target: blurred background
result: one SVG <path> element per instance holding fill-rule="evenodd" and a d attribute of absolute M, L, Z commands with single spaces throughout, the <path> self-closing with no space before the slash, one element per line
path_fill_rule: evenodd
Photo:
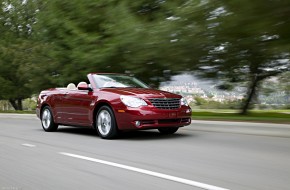
<path fill-rule="evenodd" d="M 194 111 L 193 116 L 206 117 L 224 116 L 238 113 L 244 115 L 256 114 L 272 120 L 289 121 L 290 93 L 290 0 L 284 0 L 173 0 L 142 0 L 136 1 L 120 0 L 0 0 L 0 111 L 23 110 L 33 111 L 36 105 L 35 101 L 39 92 L 44 89 L 55 87 L 63 87 L 72 82 L 77 83 L 85 79 L 88 72 L 104 72 L 125 73 L 133 75 L 156 88 L 181 94 L 186 97 Z"/>

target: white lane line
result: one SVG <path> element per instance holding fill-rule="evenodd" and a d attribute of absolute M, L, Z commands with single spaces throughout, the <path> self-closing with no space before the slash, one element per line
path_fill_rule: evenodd
<path fill-rule="evenodd" d="M 22 146 L 31 147 L 36 147 L 36 145 L 30 144 L 22 144 Z"/>
<path fill-rule="evenodd" d="M 227 189 L 211 185 L 190 180 L 177 177 L 169 175 L 156 172 L 138 168 L 125 165 L 107 161 L 93 158 L 83 156 L 69 153 L 64 152 L 60 152 L 60 154 L 67 156 L 81 159 L 85 160 L 102 164 L 111 166 L 128 170 L 144 174 L 173 181 L 185 184 L 196 187 L 202 188 L 208 190 L 230 190 L 228 189 Z"/>

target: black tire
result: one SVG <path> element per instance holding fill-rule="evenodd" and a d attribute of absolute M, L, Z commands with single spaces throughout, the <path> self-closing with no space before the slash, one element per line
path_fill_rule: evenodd
<path fill-rule="evenodd" d="M 52 112 L 50 107 L 49 106 L 45 106 L 42 110 L 41 115 L 41 122 L 43 129 L 47 132 L 52 132 L 57 130 L 58 126 L 59 125 L 54 122 L 54 121 Z"/>
<path fill-rule="evenodd" d="M 160 128 L 158 129 L 161 134 L 174 134 L 176 132 L 178 132 L 176 131 L 180 128 L 176 127 L 167 127 L 163 128 Z"/>
<path fill-rule="evenodd" d="M 112 110 L 109 106 L 102 106 L 98 111 L 96 115 L 95 125 L 96 125 L 95 127 L 100 137 L 104 139 L 111 139 L 115 138 L 118 134 L 118 129 L 114 114 Z"/>

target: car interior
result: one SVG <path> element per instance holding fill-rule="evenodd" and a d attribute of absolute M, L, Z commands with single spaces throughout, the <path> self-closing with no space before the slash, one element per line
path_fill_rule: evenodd
<path fill-rule="evenodd" d="M 84 85 L 84 84 L 89 86 L 90 87 L 92 86 L 86 82 L 82 81 L 83 82 L 79 82 L 77 86 L 73 83 L 69 83 L 67 86 L 67 89 L 70 90 L 77 90 L 80 85 Z"/>
<path fill-rule="evenodd" d="M 74 83 L 70 83 L 67 85 L 67 89 L 70 90 L 76 90 L 77 88 L 75 84 Z"/>

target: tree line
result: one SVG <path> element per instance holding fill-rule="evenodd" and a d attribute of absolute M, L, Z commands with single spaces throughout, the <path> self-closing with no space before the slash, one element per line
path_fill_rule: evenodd
<path fill-rule="evenodd" d="M 240 0 L 178 0 L 174 1 L 156 0 L 142 0 L 138 1 L 120 0 L 25 0 L 2 0 L 0 6 L 0 99 L 9 101 L 16 110 L 22 110 L 22 100 L 46 88 L 65 85 L 70 82 L 77 82 L 84 79 L 88 72 L 117 72 L 133 74 L 150 84 L 157 86 L 163 81 L 170 80 L 171 76 L 184 72 L 191 73 L 202 78 L 211 78 L 216 80 L 220 88 L 226 90 L 238 85 L 246 87 L 245 99 L 241 104 L 241 113 L 246 114 L 263 81 L 271 77 L 279 77 L 286 73 L 290 70 L 290 37 L 289 33 L 290 23 L 290 0 L 273 1 L 269 0 L 260 1 Z"/>

